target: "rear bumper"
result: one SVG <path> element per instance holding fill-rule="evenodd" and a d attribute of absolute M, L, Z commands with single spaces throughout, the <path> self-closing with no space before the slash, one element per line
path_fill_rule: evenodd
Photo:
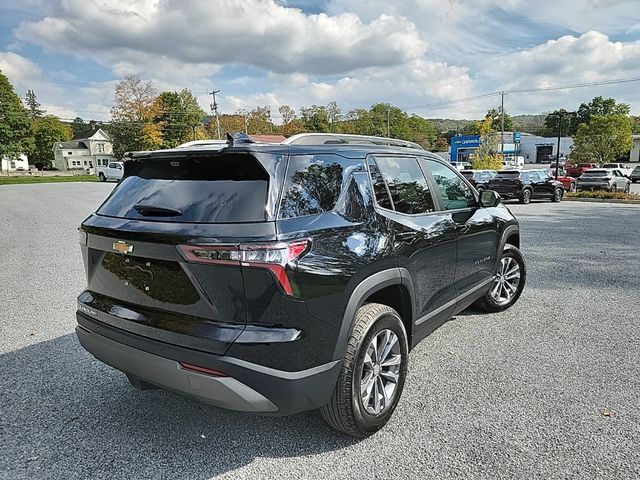
<path fill-rule="evenodd" d="M 577 185 L 577 189 L 578 191 L 585 190 L 603 190 L 610 191 L 611 189 L 611 185 L 607 183 L 597 183 L 593 182 L 595 183 L 578 183 Z"/>
<path fill-rule="evenodd" d="M 306 370 L 291 372 L 273 369 L 232 357 L 212 354 L 169 344 L 130 333 L 110 326 L 77 312 L 78 325 L 76 333 L 82 346 L 99 360 L 123 372 L 129 376 L 168 390 L 174 391 L 194 398 L 202 402 L 223 408 L 272 415 L 287 415 L 318 408 L 329 402 L 341 367 L 341 361 L 335 361 Z M 228 376 L 214 376 L 183 369 L 180 362 L 217 370 Z"/>

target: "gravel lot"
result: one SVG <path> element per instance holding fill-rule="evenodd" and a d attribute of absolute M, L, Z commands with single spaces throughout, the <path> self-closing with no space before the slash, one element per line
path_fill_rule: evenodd
<path fill-rule="evenodd" d="M 168 479 L 249 478 L 546 478 L 639 478 L 640 470 L 640 326 L 638 322 L 640 263 L 640 210 L 638 206 L 568 202 L 513 205 L 512 209 L 521 220 L 523 250 L 528 262 L 528 285 L 519 303 L 505 313 L 488 315 L 468 311 L 444 325 L 413 351 L 404 396 L 391 422 L 383 431 L 365 441 L 346 438 L 328 429 L 315 411 L 286 418 L 266 418 L 214 409 L 166 392 L 138 392 L 130 388 L 123 375 L 97 362 L 80 347 L 73 333 L 75 297 L 85 286 L 75 227 L 108 193 L 113 185 L 77 183 L 0 187 L 0 479 L 79 479 L 164 478 Z"/>

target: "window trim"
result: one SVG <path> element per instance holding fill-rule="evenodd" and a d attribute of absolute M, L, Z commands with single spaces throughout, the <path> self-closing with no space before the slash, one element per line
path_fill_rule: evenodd
<path fill-rule="evenodd" d="M 473 187 L 467 179 L 452 167 L 445 161 L 432 154 L 424 154 L 419 157 L 428 160 L 432 160 L 443 165 L 450 170 L 456 175 L 463 180 L 463 181 L 470 189 L 475 198 L 476 205 L 458 209 L 454 209 L 448 210 L 444 208 L 444 204 L 440 190 L 437 185 L 437 183 L 431 171 L 427 168 L 424 174 L 435 186 L 438 193 L 437 198 L 437 202 L 441 213 L 445 213 L 450 212 L 455 213 L 459 213 L 478 210 L 478 209 L 482 208 L 479 203 L 479 194 L 475 187 Z M 418 162 L 422 170 L 422 165 Z"/>
<path fill-rule="evenodd" d="M 376 157 L 385 157 L 396 158 L 400 157 L 405 158 L 412 158 L 417 161 L 418 166 L 425 177 L 428 186 L 432 191 L 433 187 L 429 180 L 426 176 L 418 160 L 418 156 L 399 153 L 395 154 L 386 152 L 381 154 L 377 153 L 371 153 L 367 154 L 365 164 L 366 169 L 369 179 L 369 184 L 374 202 L 374 208 L 387 212 L 408 217 L 419 217 L 429 215 L 442 214 L 442 210 L 440 209 L 439 198 L 432 198 L 435 209 L 433 212 L 427 212 L 412 214 L 396 211 L 394 203 L 387 183 L 383 176 L 383 180 L 392 205 L 395 208 L 391 210 L 380 205 L 375 195 L 374 186 L 370 170 L 369 169 L 369 158 L 373 158 L 374 163 Z"/>

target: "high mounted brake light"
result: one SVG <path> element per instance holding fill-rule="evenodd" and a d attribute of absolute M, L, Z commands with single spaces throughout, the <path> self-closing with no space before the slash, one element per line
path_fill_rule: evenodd
<path fill-rule="evenodd" d="M 234 265 L 266 269 L 272 272 L 282 288 L 287 295 L 293 296 L 292 286 L 286 273 L 285 266 L 289 263 L 298 259 L 305 253 L 310 245 L 310 240 L 300 240 L 288 243 L 284 242 L 274 244 L 256 245 L 180 245 L 179 249 L 187 262 L 210 264 Z"/>

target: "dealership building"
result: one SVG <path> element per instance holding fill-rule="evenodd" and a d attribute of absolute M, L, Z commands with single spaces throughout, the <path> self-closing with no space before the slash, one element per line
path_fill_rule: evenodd
<path fill-rule="evenodd" d="M 543 137 L 521 132 L 504 132 L 504 154 L 522 156 L 526 163 L 539 163 L 542 159 L 551 155 L 555 156 L 557 153 L 558 141 L 557 137 Z M 450 157 L 450 161 L 469 161 L 481 143 L 480 135 L 458 135 L 451 138 L 449 151 Z M 573 139 L 570 137 L 560 137 L 560 156 L 567 156 L 570 152 L 573 145 Z M 499 132 L 493 135 L 498 144 L 498 151 L 499 153 L 503 142 L 501 133 Z"/>

